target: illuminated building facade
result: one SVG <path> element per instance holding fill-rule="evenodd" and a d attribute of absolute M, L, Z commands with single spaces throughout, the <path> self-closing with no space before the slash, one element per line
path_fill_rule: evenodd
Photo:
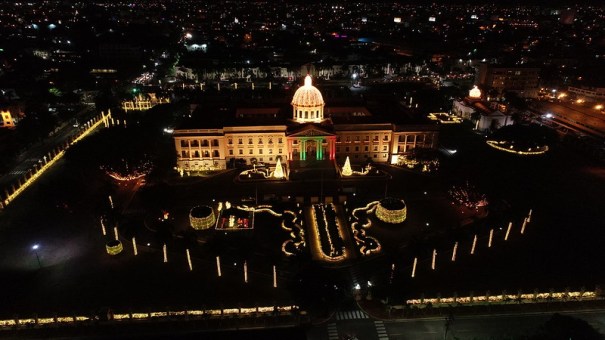
<path fill-rule="evenodd" d="M 539 77 L 540 69 L 528 67 L 504 67 L 485 64 L 481 64 L 478 69 L 477 77 L 479 84 L 486 88 L 493 89 L 497 91 L 499 97 L 503 96 L 505 92 L 515 92 L 519 97 L 526 98 L 537 98 L 539 90 Z"/>
<path fill-rule="evenodd" d="M 0 111 L 0 128 L 13 128 L 15 127 L 15 123 L 10 112 L 11 111 Z"/>
<path fill-rule="evenodd" d="M 280 108 L 238 108 L 235 112 L 235 120 L 209 128 L 182 128 L 174 130 L 175 149 L 177 154 L 177 167 L 186 171 L 214 170 L 226 168 L 229 162 L 242 159 L 249 163 L 253 162 L 276 163 L 278 159 L 285 161 L 332 160 L 342 163 L 348 155 L 353 163 L 367 161 L 396 163 L 399 156 L 408 153 L 415 148 L 436 148 L 438 144 L 438 126 L 428 121 L 417 124 L 400 124 L 389 122 L 382 122 L 364 107 L 326 107 L 321 92 L 313 86 L 311 78 L 307 75 L 304 86 L 297 89 L 291 102 L 292 109 L 291 116 L 280 118 Z"/>

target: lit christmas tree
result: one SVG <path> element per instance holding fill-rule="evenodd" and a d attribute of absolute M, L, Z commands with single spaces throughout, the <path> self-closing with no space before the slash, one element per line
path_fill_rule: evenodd
<path fill-rule="evenodd" d="M 351 176 L 352 174 L 352 169 L 351 169 L 349 157 L 347 156 L 345 163 L 342 169 L 342 175 L 345 176 Z"/>
<path fill-rule="evenodd" d="M 280 159 L 277 159 L 276 167 L 274 171 L 273 176 L 275 178 L 280 179 L 284 178 L 284 174 Z"/>

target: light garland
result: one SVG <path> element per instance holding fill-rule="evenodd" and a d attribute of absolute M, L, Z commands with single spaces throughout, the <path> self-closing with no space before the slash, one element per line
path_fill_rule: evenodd
<path fill-rule="evenodd" d="M 515 150 L 513 146 L 509 142 L 503 141 L 493 141 L 488 140 L 486 144 L 498 150 L 516 154 L 521 155 L 540 155 L 546 153 L 550 148 L 546 145 L 540 147 L 536 147 L 537 151 L 532 151 L 530 147 L 527 151 Z M 504 147 L 500 145 L 510 145 L 509 148 Z"/>
<path fill-rule="evenodd" d="M 434 307 L 441 305 L 449 307 L 453 304 L 460 304 L 464 305 L 494 303 L 505 303 L 509 302 L 516 303 L 535 303 L 548 302 L 553 300 L 564 301 L 568 301 L 574 299 L 583 301 L 600 299 L 594 291 L 580 292 L 582 291 L 575 291 L 573 292 L 557 292 L 522 294 L 509 294 L 491 295 L 456 297 L 434 298 L 411 299 L 406 301 L 407 305 L 426 305 L 430 304 Z"/>

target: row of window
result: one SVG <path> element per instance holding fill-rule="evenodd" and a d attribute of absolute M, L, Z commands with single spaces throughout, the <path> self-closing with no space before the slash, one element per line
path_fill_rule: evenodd
<path fill-rule="evenodd" d="M 304 111 L 304 114 L 302 110 L 296 110 L 295 113 L 295 117 L 299 119 L 312 119 L 321 118 L 319 110 L 313 111 Z"/>
<path fill-rule="evenodd" d="M 359 154 L 355 154 L 351 156 L 355 159 L 361 158 Z M 387 158 L 388 156 L 388 154 L 382 154 L 381 157 L 383 158 Z M 373 158 L 378 158 L 379 154 L 373 154 Z"/>
<path fill-rule="evenodd" d="M 385 145 L 382 147 L 382 151 L 384 152 L 388 152 L 388 147 L 389 146 Z M 344 152 L 350 152 L 351 148 L 347 146 L 348 147 L 344 147 Z M 359 146 L 355 146 L 354 149 L 355 152 L 359 152 L 360 151 L 360 147 Z M 375 152 L 379 151 L 379 147 L 374 145 L 373 150 Z M 369 152 L 369 146 L 364 146 L 364 152 Z M 339 153 L 341 149 L 340 147 L 336 147 L 336 152 Z"/>
<path fill-rule="evenodd" d="M 200 158 L 200 154 L 202 157 L 206 158 L 210 157 L 210 152 L 208 151 L 202 151 L 202 153 L 196 150 L 191 153 L 192 157 L 193 158 Z M 181 156 L 184 158 L 189 158 L 189 151 L 185 150 L 181 151 Z M 220 154 L 219 151 L 215 150 L 212 153 L 212 157 L 219 158 L 220 158 Z"/>
<path fill-rule="evenodd" d="M 351 142 L 352 138 L 352 136 L 347 136 L 345 137 L 344 138 L 345 142 L 347 143 Z M 360 136 L 354 136 L 353 140 L 356 142 L 360 142 Z M 379 136 L 375 135 L 372 140 L 375 142 L 379 142 Z M 370 141 L 370 136 L 366 135 L 364 139 L 365 143 Z M 384 135 L 383 137 L 383 141 L 389 141 L 389 137 L 388 135 Z M 339 143 L 341 142 L 341 137 L 337 136 L 336 142 Z"/>
<path fill-rule="evenodd" d="M 239 149 L 238 152 L 239 155 L 243 155 L 244 154 L 244 150 L 243 149 Z M 253 155 L 254 153 L 254 149 L 249 149 L 248 152 L 249 155 Z M 229 150 L 229 155 L 234 155 L 234 150 L 232 149 Z M 263 154 L 263 149 L 258 149 L 258 155 Z M 273 149 L 268 149 L 268 154 L 273 154 Z M 278 149 L 278 154 L 282 154 L 283 150 L 284 149 Z"/>
<path fill-rule="evenodd" d="M 277 138 L 277 140 L 278 145 L 283 143 L 283 139 L 281 137 Z M 272 137 L 268 137 L 268 144 L 273 144 L 273 139 Z M 263 138 L 258 137 L 258 143 L 256 144 L 263 144 Z M 248 138 L 248 144 L 254 144 L 253 142 L 253 138 Z M 233 144 L 233 139 L 231 138 L 228 139 L 228 144 L 231 145 Z M 238 138 L 238 144 L 243 144 L 243 138 Z"/>
<path fill-rule="evenodd" d="M 213 146 L 219 146 L 219 141 L 218 139 L 214 139 L 210 142 L 206 139 L 202 140 L 200 144 L 200 140 L 192 140 L 182 139 L 180 145 L 181 143 L 181 147 L 198 147 L 202 146 L 203 147 L 209 147 L 211 142 L 212 147 Z"/>
<path fill-rule="evenodd" d="M 418 135 L 399 135 L 398 140 L 399 143 L 407 142 L 408 143 L 415 143 L 413 142 L 420 143 L 431 143 L 432 141 L 432 136 L 430 135 L 420 134 Z"/>

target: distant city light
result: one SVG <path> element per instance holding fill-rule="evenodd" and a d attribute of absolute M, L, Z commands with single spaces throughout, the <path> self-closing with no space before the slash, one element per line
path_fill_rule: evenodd
<path fill-rule="evenodd" d="M 550 119 L 551 117 L 552 119 L 553 115 L 552 113 L 547 113 L 545 116 L 545 117 Z"/>
<path fill-rule="evenodd" d="M 185 36 L 186 39 L 192 39 L 192 34 L 190 33 L 186 33 Z"/>

